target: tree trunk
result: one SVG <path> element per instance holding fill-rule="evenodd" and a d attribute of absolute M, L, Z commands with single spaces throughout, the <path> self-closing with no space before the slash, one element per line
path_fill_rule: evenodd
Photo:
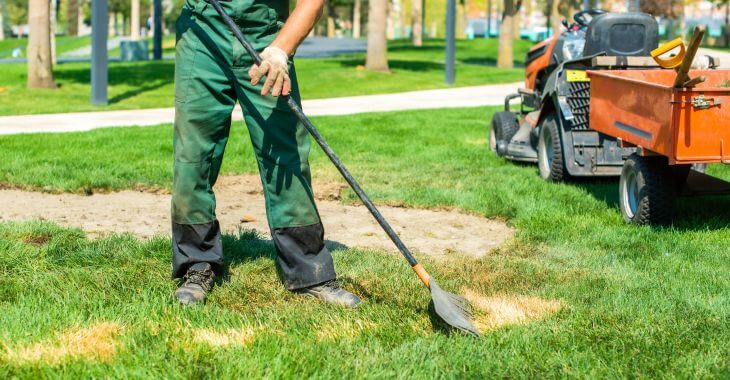
<path fill-rule="evenodd" d="M 140 0 L 131 0 L 131 31 L 130 36 L 132 40 L 139 40 L 140 38 L 141 23 L 140 14 Z"/>
<path fill-rule="evenodd" d="M 84 29 L 85 25 L 84 18 L 84 2 L 88 0 L 78 0 L 78 14 L 77 18 L 78 22 L 78 26 L 77 27 L 79 31 L 80 34 Z"/>
<path fill-rule="evenodd" d="M 551 22 L 552 34 L 556 36 L 560 34 L 562 30 L 562 17 L 559 11 L 560 0 L 552 0 L 551 7 L 551 14 L 550 18 Z"/>
<path fill-rule="evenodd" d="M 499 35 L 498 56 L 497 67 L 502 68 L 514 68 L 513 57 L 513 25 L 512 27 L 513 16 L 505 12 L 503 15 L 502 22 L 500 26 Z M 505 3 L 513 1 L 510 0 L 505 0 Z"/>
<path fill-rule="evenodd" d="M 67 7 L 67 27 L 66 34 L 70 36 L 78 36 L 79 32 L 79 27 L 78 29 L 79 21 L 79 4 L 78 0 L 68 0 Z"/>
<path fill-rule="evenodd" d="M 361 36 L 361 0 L 354 0 L 353 9 L 353 22 L 352 20 L 353 28 L 353 38 L 360 38 Z"/>
<path fill-rule="evenodd" d="M 522 18 L 520 13 L 518 10 L 514 16 L 512 21 L 513 31 L 513 39 L 520 39 L 521 35 L 521 24 Z"/>
<path fill-rule="evenodd" d="M 423 24 L 422 14 L 423 6 L 423 0 L 412 0 L 411 7 L 411 15 L 412 37 L 412 42 L 414 46 L 418 47 L 422 46 Z"/>
<path fill-rule="evenodd" d="M 395 24 L 392 0 L 386 0 L 386 39 L 391 40 L 395 38 Z"/>
<path fill-rule="evenodd" d="M 369 0 L 368 27 L 368 35 L 367 39 L 368 45 L 366 63 L 366 68 L 370 70 L 381 71 L 389 71 L 387 56 L 387 40 L 386 32 L 387 14 L 388 0 Z"/>
<path fill-rule="evenodd" d="M 334 38 L 336 33 L 335 18 L 335 9 L 331 2 L 327 1 L 327 37 L 330 38 Z"/>
<path fill-rule="evenodd" d="M 51 60 L 53 65 L 57 64 L 56 47 L 56 41 L 57 19 L 57 0 L 51 0 L 49 3 L 49 16 L 50 20 L 49 27 L 50 38 L 51 56 Z"/>
<path fill-rule="evenodd" d="M 730 47 L 730 1 L 726 0 L 724 4 L 725 6 L 725 11 L 724 22 L 725 20 L 724 30 L 725 34 L 724 45 L 726 48 Z"/>
<path fill-rule="evenodd" d="M 52 69 L 51 53 L 50 24 L 50 0 L 29 0 L 28 22 L 30 31 L 27 49 L 28 88 L 55 88 Z"/>
<path fill-rule="evenodd" d="M 5 39 L 5 23 L 4 21 L 5 17 L 5 13 L 4 2 L 0 2 L 0 41 L 1 41 Z"/>
<path fill-rule="evenodd" d="M 513 48 L 514 26 L 515 16 L 519 11 L 521 4 L 521 0 L 504 0 L 503 5 L 503 13 L 502 22 L 500 26 L 499 35 L 498 57 L 497 64 L 498 68 L 513 68 L 514 66 Z"/>

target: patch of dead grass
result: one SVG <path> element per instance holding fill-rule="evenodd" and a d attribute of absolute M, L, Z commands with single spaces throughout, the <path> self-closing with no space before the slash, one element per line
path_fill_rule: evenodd
<path fill-rule="evenodd" d="M 355 338 L 361 335 L 363 332 L 374 329 L 376 325 L 370 321 L 357 319 L 353 321 L 336 321 L 328 322 L 317 327 L 316 337 L 318 341 L 333 340 L 348 338 Z"/>
<path fill-rule="evenodd" d="M 513 295 L 509 295 L 483 296 L 473 291 L 467 290 L 462 293 L 472 304 L 477 312 L 475 316 L 475 323 L 478 329 L 483 332 L 497 329 L 505 326 L 516 325 L 523 325 L 546 318 L 562 309 L 564 305 L 561 301 L 553 300 L 546 300 L 536 297 Z"/>
<path fill-rule="evenodd" d="M 59 333 L 53 338 L 26 346 L 13 347 L 7 348 L 6 357 L 8 361 L 20 364 L 41 362 L 50 365 L 57 365 L 69 359 L 82 359 L 108 362 L 112 360 L 116 352 L 118 344 L 117 338 L 122 330 L 122 326 L 116 323 L 102 322 L 89 327 L 74 327 Z"/>
<path fill-rule="evenodd" d="M 253 342 L 255 334 L 254 330 L 250 328 L 243 328 L 239 329 L 230 329 L 223 331 L 216 331 L 209 329 L 196 329 L 193 333 L 193 338 L 196 343 L 203 343 L 215 348 L 224 348 L 234 346 L 248 346 Z"/>
<path fill-rule="evenodd" d="M 22 239 L 25 244 L 32 245 L 38 247 L 42 246 L 49 242 L 52 238 L 52 236 L 46 234 L 43 234 L 39 235 L 34 235 L 26 236 Z"/>

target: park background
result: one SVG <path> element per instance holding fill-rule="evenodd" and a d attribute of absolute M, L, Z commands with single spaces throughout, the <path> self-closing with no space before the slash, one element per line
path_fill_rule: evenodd
<path fill-rule="evenodd" d="M 447 85 L 444 32 L 447 1 L 361 1 L 360 38 L 356 38 L 353 2 L 330 2 L 311 40 L 319 53 L 343 41 L 356 49 L 295 60 L 307 112 L 310 99 L 334 106 L 312 119 L 386 215 L 405 215 L 394 224 L 405 238 L 415 224 L 420 240 L 450 242 L 446 250 L 416 249 L 417 256 L 445 289 L 463 294 L 473 302 L 482 339 L 449 333 L 429 316 L 428 295 L 389 245 L 350 245 L 352 225 L 328 229 L 341 282 L 365 300 L 355 313 L 302 299 L 281 289 L 273 264 L 274 250 L 254 206 L 264 202 L 256 185 L 256 162 L 242 122 L 235 121 L 218 189 L 231 201 L 220 213 L 226 218 L 224 242 L 227 272 L 203 308 L 183 308 L 172 301 L 168 210 L 172 171 L 172 117 L 139 128 L 145 111 L 173 107 L 174 21 L 181 3 L 160 2 L 163 31 L 160 60 L 149 54 L 122 61 L 121 41 L 142 41 L 151 50 L 150 1 L 109 1 L 108 96 L 103 104 L 91 103 L 89 1 L 1 1 L 3 39 L 0 51 L 0 378 L 161 378 L 255 377 L 460 378 L 469 377 L 560 378 L 633 377 L 726 378 L 730 376 L 730 197 L 680 199 L 674 226 L 661 228 L 626 226 L 618 210 L 616 180 L 544 182 L 532 166 L 511 164 L 488 150 L 489 122 L 507 94 L 521 85 L 526 50 L 584 4 L 575 2 L 456 1 L 456 79 Z M 653 12 L 660 22 L 663 39 L 684 35 L 700 19 L 711 27 L 705 44 L 721 54 L 727 43 L 727 2 L 643 2 L 587 4 L 613 10 L 641 9 Z M 316 196 L 333 211 L 328 219 L 352 217 L 359 204 L 319 149 L 311 151 Z M 385 103 L 396 105 L 415 97 L 432 100 L 433 108 L 369 112 Z M 123 112 L 116 125 L 87 131 L 61 128 L 93 122 L 115 112 Z M 33 28 L 39 37 L 33 54 L 28 54 L 26 34 Z M 723 165 L 711 165 L 708 172 L 728 180 L 730 174 Z M 356 101 L 366 106 L 350 114 L 333 114 Z M 354 237 L 375 240 L 383 235 L 374 227 Z M 481 94 L 493 96 L 496 101 L 466 106 Z M 132 4 L 139 3 L 138 27 L 133 28 Z M 371 36 L 379 49 L 368 53 L 365 43 Z M 484 240 L 496 243 L 487 249 L 469 247 Z M 37 4 L 34 22 L 28 23 L 28 7 Z M 30 127 L 5 133 L 11 122 Z M 31 128 L 44 127 L 44 133 L 27 133 Z M 323 76 L 338 86 L 321 85 Z M 405 244 L 420 244 L 409 236 Z"/>

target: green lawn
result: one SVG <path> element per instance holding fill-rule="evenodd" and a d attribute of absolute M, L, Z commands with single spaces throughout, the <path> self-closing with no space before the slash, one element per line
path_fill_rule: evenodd
<path fill-rule="evenodd" d="M 161 238 L 146 243 L 124 235 L 89 241 L 79 232 L 39 223 L 0 223 L 0 377 L 108 377 L 225 377 L 275 375 L 286 377 L 450 377 L 454 378 L 629 377 L 727 378 L 730 374 L 730 228 L 730 197 L 681 199 L 678 220 L 672 229 L 625 226 L 617 209 L 616 181 L 580 181 L 552 185 L 539 179 L 533 166 L 510 164 L 488 152 L 486 124 L 495 108 L 470 108 L 314 118 L 317 125 L 377 202 L 399 202 L 418 207 L 454 207 L 484 216 L 503 218 L 519 230 L 515 240 L 480 260 L 456 255 L 445 261 L 426 263 L 444 288 L 461 292 L 469 290 L 482 295 L 529 296 L 562 302 L 563 309 L 544 320 L 485 332 L 483 339 L 443 334 L 427 315 L 428 296 L 399 258 L 383 252 L 346 249 L 334 254 L 344 284 L 365 298 L 360 310 L 342 310 L 296 298 L 280 289 L 273 266 L 271 246 L 250 233 L 225 238 L 229 273 L 205 307 L 184 309 L 170 301 L 175 284 L 168 279 L 170 240 Z M 140 185 L 170 187 L 171 129 L 170 125 L 58 135 L 52 134 L 0 137 L 0 184 L 51 191 L 136 188 Z M 223 170 L 226 174 L 254 172 L 253 154 L 241 125 L 235 126 Z M 60 355 L 74 336 L 96 336 L 102 349 L 98 357 Z M 338 177 L 318 148 L 313 150 L 313 167 L 317 181 L 333 180 Z M 223 345 L 233 339 L 245 344 Z"/>
<path fill-rule="evenodd" d="M 131 63 L 110 63 L 109 84 L 109 105 L 105 107 L 95 107 L 89 104 L 90 73 L 88 63 L 70 63 L 57 65 L 54 71 L 59 90 L 31 90 L 26 88 L 26 66 L 21 64 L 2 65 L 3 73 L 0 80 L 0 115 L 7 115 L 167 107 L 173 107 L 173 91 L 174 61 L 150 61 Z M 411 48 L 406 41 L 392 41 L 389 57 L 392 73 L 378 73 L 358 69 L 364 62 L 364 54 L 356 54 L 334 58 L 297 60 L 297 69 L 303 97 L 309 99 L 397 92 L 445 87 L 443 75 L 443 40 L 427 41 L 423 48 Z M 497 40 L 458 41 L 457 58 L 460 63 L 457 67 L 457 86 L 476 85 L 519 81 L 523 76 L 523 69 L 498 69 L 493 66 L 497 51 Z M 518 64 L 524 60 L 524 53 L 529 46 L 529 42 L 517 41 L 515 57 Z"/>
<path fill-rule="evenodd" d="M 70 51 L 78 49 L 90 45 L 91 41 L 90 36 L 82 36 L 78 37 L 68 36 L 56 36 L 56 52 L 59 57 Z M 26 55 L 27 38 L 11 38 L 4 40 L 0 40 L 0 59 L 5 58 L 12 58 L 12 52 L 16 47 L 20 47 L 23 51 L 23 57 L 27 56 Z"/>

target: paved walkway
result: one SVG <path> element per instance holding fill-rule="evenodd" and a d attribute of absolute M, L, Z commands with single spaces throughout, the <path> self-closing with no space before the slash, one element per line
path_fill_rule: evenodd
<path fill-rule="evenodd" d="M 522 82 L 506 84 L 466 87 L 388 94 L 309 100 L 303 101 L 303 110 L 310 116 L 343 115 L 370 112 L 379 112 L 421 109 L 471 107 L 503 104 L 505 95 L 515 92 Z M 71 113 L 15 116 L 0 117 L 0 135 L 49 132 L 77 132 L 109 127 L 148 126 L 174 122 L 174 108 Z M 242 120 L 242 113 L 238 108 L 234 113 L 234 121 Z"/>
<path fill-rule="evenodd" d="M 307 58 L 315 58 L 332 57 L 340 55 L 365 52 L 367 48 L 366 39 L 345 38 L 309 37 L 300 45 L 295 56 L 300 59 Z M 91 45 L 84 47 L 65 53 L 58 58 L 58 63 L 85 62 L 90 61 L 91 49 Z M 115 37 L 108 40 L 107 46 L 109 50 L 119 47 L 123 37 Z M 0 60 L 0 64 L 9 63 L 27 63 L 27 58 L 4 58 Z M 175 54 L 165 54 L 162 59 L 171 60 L 175 58 Z M 109 57 L 109 62 L 115 62 L 120 61 L 119 55 Z M 149 48 L 152 48 L 151 43 Z"/>

